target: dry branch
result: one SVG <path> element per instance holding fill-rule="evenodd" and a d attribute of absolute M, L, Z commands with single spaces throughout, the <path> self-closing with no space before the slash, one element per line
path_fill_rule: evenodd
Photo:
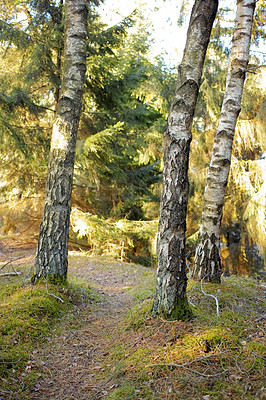
<path fill-rule="evenodd" d="M 11 263 L 18 260 L 19 259 L 23 258 L 26 256 L 24 255 L 19 257 L 18 257 L 9 261 L 3 265 L 1 266 L 0 270 L 4 269 L 4 267 L 5 267 Z"/>
<path fill-rule="evenodd" d="M 21 272 L 14 271 L 14 272 L 1 273 L 0 276 L 17 276 L 21 274 Z"/>
<path fill-rule="evenodd" d="M 217 315 L 220 316 L 219 311 L 219 305 L 218 298 L 215 296 L 211 294 L 206 293 L 203 289 L 202 284 L 204 278 L 205 278 L 204 276 L 202 280 L 201 278 L 201 290 L 204 295 L 209 296 L 215 299 L 216 303 L 216 307 Z"/>

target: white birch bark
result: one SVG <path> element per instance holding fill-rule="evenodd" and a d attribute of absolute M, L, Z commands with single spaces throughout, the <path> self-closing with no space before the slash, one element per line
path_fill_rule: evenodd
<path fill-rule="evenodd" d="M 76 141 L 77 132 L 80 118 L 85 79 L 86 63 L 87 18 L 88 12 L 86 0 L 66 0 L 65 9 L 65 34 L 62 83 L 53 126 L 45 195 L 45 202 L 42 220 L 40 227 L 39 237 L 35 262 L 35 279 L 41 277 L 55 277 L 65 279 L 67 275 L 68 261 L 68 249 L 69 223 L 71 207 L 71 199 Z"/>
<path fill-rule="evenodd" d="M 168 119 L 167 127 L 164 133 L 164 158 L 163 187 L 161 199 L 160 215 L 157 248 L 157 280 L 156 293 L 153 306 L 153 316 L 161 314 L 170 319 L 187 319 L 190 314 L 186 296 L 186 286 L 187 282 L 185 252 L 186 215 L 189 185 L 188 178 L 189 149 L 192 136 L 191 129 L 206 52 L 214 19 L 217 11 L 218 1 L 210 0 L 196 0 L 193 7 L 187 35 L 187 39 L 182 61 L 178 69 L 177 88 L 172 103 Z"/>
<path fill-rule="evenodd" d="M 248 63 L 251 34 L 256 0 L 238 0 L 234 32 L 232 42 L 232 48 L 228 68 L 225 93 L 221 113 L 218 129 L 215 138 L 212 156 L 206 183 L 204 198 L 204 203 L 198 243 L 195 256 L 193 272 L 193 277 L 199 280 L 203 279 L 212 282 L 220 282 L 221 272 L 222 274 L 220 255 L 220 231 L 225 193 L 229 174 L 234 136 L 237 119 L 241 109 L 241 101 L 246 71 Z"/>

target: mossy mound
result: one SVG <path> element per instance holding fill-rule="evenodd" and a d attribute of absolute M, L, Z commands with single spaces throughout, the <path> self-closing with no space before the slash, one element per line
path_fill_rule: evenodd
<path fill-rule="evenodd" d="M 22 286 L 22 278 L 9 278 L 3 279 L 0 285 L 0 377 L 7 381 L 15 373 L 19 375 L 25 370 L 33 352 L 36 347 L 45 341 L 59 323 L 61 318 L 75 307 L 79 306 L 89 301 L 93 297 L 90 289 L 73 283 L 67 282 L 63 285 L 48 285 L 48 290 L 45 284 L 31 285 L 26 285 Z"/>
<path fill-rule="evenodd" d="M 219 316 L 215 299 L 204 294 L 198 282 L 188 282 L 188 299 L 193 305 L 193 321 L 169 321 L 161 317 L 152 318 L 150 310 L 153 299 L 141 299 L 127 315 L 125 321 L 119 325 L 115 345 L 105 363 L 114 371 L 113 380 L 118 386 L 108 395 L 107 400 L 113 400 L 121 398 L 150 400 L 161 399 L 208 399 L 213 400 L 232 399 L 236 400 L 251 399 L 262 400 L 264 395 L 265 357 L 265 300 L 266 288 L 264 284 L 249 278 L 231 277 L 223 280 L 221 285 L 215 284 L 204 284 L 204 291 L 216 297 L 219 305 Z"/>

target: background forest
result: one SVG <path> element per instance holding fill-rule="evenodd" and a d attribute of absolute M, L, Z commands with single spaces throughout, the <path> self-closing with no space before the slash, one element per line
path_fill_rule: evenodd
<path fill-rule="evenodd" d="M 147 17 L 137 10 L 114 26 L 107 26 L 101 21 L 96 2 L 90 2 L 87 51 L 87 72 L 82 114 L 77 145 L 72 203 L 70 245 L 75 248 L 81 248 L 93 254 L 112 256 L 125 260 L 134 260 L 146 265 L 155 265 L 155 244 L 158 220 L 162 175 L 162 137 L 175 87 L 176 68 L 170 68 L 165 62 L 163 56 L 151 57 L 152 42 Z M 62 2 L 41 0 L 4 1 L 0 7 L 0 66 L 0 233 L 21 240 L 36 241 L 42 212 L 52 122 L 60 88 L 62 63 L 64 11 Z M 222 260 L 225 272 L 245 274 L 265 274 L 264 263 L 266 254 L 265 193 L 266 153 L 265 149 L 266 91 L 266 77 L 265 56 L 260 47 L 266 37 L 263 25 L 266 21 L 265 0 L 258 0 L 249 70 L 246 80 L 241 111 L 237 126 L 231 170 L 227 191 L 222 228 Z M 225 84 L 233 17 L 225 2 L 221 2 L 207 55 L 193 127 L 189 174 L 190 188 L 187 222 L 188 248 L 188 263 L 193 258 L 202 209 L 204 188 L 213 142 L 219 119 Z M 186 24 L 189 2 L 183 1 L 180 10 L 179 24 Z"/>

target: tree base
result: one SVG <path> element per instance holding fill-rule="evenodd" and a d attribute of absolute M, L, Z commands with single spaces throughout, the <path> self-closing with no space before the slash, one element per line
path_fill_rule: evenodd
<path fill-rule="evenodd" d="M 185 298 L 180 298 L 176 299 L 170 312 L 165 310 L 165 308 L 161 307 L 161 310 L 153 310 L 153 316 L 156 317 L 156 316 L 160 316 L 166 320 L 172 321 L 176 320 L 183 321 L 187 321 L 189 320 L 193 317 L 193 313 L 189 305 L 187 297 L 183 297 Z"/>
<path fill-rule="evenodd" d="M 61 285 L 67 282 L 67 278 L 66 276 L 62 276 L 58 274 L 53 274 L 49 275 L 46 279 L 44 276 L 39 276 L 35 274 L 35 275 L 32 276 L 31 281 L 31 282 L 33 285 L 43 280 L 45 282 L 51 283 L 55 285 L 59 284 L 60 285 Z"/>

